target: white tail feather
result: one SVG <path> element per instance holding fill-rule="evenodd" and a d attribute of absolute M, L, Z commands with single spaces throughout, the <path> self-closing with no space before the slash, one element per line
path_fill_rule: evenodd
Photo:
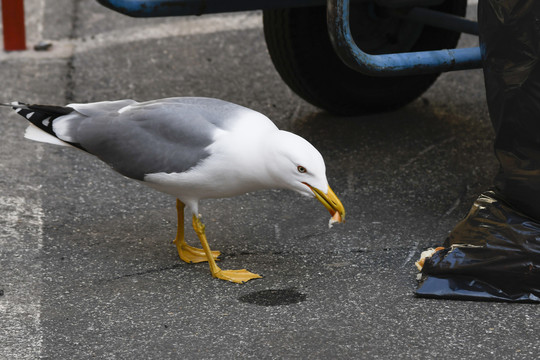
<path fill-rule="evenodd" d="M 30 124 L 27 128 L 24 135 L 25 138 L 36 141 L 41 142 L 57 145 L 66 146 L 72 146 L 68 144 L 49 134 L 40 129 L 36 125 Z"/>

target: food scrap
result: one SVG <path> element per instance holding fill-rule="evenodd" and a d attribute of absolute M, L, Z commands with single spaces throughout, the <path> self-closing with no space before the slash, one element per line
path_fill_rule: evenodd
<path fill-rule="evenodd" d="M 343 222 L 341 217 L 340 213 L 336 211 L 332 217 L 330 218 L 328 226 L 330 227 L 328 228 L 332 228 L 334 223 L 339 222 L 339 223 Z"/>
<path fill-rule="evenodd" d="M 415 262 L 415 264 L 418 270 L 421 271 L 424 265 L 425 261 L 426 258 L 430 258 L 431 257 L 437 252 L 444 249 L 444 247 L 438 247 L 436 248 L 430 248 L 427 250 L 422 252 L 419 260 Z"/>

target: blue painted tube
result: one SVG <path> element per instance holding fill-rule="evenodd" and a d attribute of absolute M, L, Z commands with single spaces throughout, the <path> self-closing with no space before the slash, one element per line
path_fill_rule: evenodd
<path fill-rule="evenodd" d="M 325 0 L 97 0 L 100 4 L 113 10 L 132 17 L 157 17 L 174 16 L 197 15 L 228 12 L 281 8 L 312 6 L 321 6 L 325 5 Z"/>
<path fill-rule="evenodd" d="M 352 37 L 349 24 L 349 0 L 327 0 L 327 19 L 329 35 L 335 50 L 344 63 L 353 69 L 367 75 L 378 76 L 415 75 L 477 68 L 481 68 L 481 53 L 478 47 L 473 48 L 455 49 L 379 55 L 370 55 L 359 49 Z"/>

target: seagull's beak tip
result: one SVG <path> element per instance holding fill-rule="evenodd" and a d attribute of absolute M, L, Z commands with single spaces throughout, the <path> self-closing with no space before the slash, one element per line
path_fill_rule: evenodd
<path fill-rule="evenodd" d="M 332 216 L 329 221 L 329 227 L 332 227 L 333 224 L 338 223 L 345 223 L 344 214 L 342 215 L 339 211 L 335 211 L 334 210 L 333 215 L 331 211 Z"/>
<path fill-rule="evenodd" d="M 320 190 L 316 188 L 310 186 L 316 198 L 325 206 L 332 216 L 329 223 L 330 227 L 335 223 L 345 223 L 345 210 L 341 202 L 329 186 L 326 194 Z"/>

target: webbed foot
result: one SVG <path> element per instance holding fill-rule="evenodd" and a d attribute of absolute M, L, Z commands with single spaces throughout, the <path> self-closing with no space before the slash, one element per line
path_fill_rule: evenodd
<path fill-rule="evenodd" d="M 218 268 L 219 270 L 212 274 L 213 277 L 232 282 L 241 284 L 253 279 L 262 278 L 259 274 L 252 273 L 245 269 L 237 270 L 222 270 Z"/>
<path fill-rule="evenodd" d="M 204 262 L 208 261 L 205 251 L 202 249 L 198 248 L 188 245 L 185 241 L 178 244 L 176 240 L 174 242 L 177 246 L 178 253 L 180 257 L 184 262 L 189 263 L 197 263 Z M 212 254 L 213 259 L 219 261 L 220 251 L 211 251 L 211 256 Z"/>

